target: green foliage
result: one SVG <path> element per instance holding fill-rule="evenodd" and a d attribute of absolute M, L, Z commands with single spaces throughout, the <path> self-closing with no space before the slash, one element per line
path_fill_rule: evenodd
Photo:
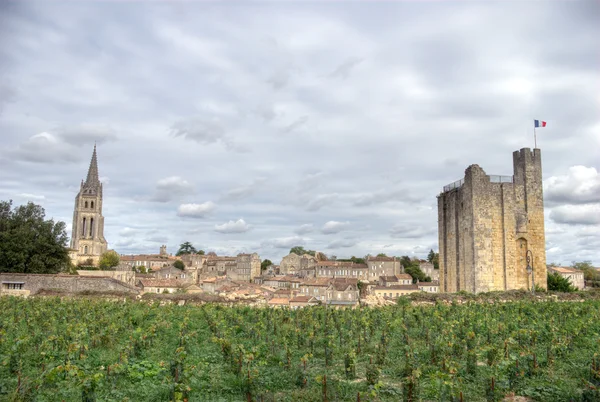
<path fill-rule="evenodd" d="M 70 266 L 70 260 L 67 249 L 68 238 L 66 232 L 64 222 L 45 219 L 45 210 L 40 206 L 32 203 L 12 208 L 12 201 L 0 201 L 0 272 L 11 272 L 45 274 L 68 271 Z"/>
<path fill-rule="evenodd" d="M 269 259 L 266 259 L 261 262 L 261 270 L 266 270 L 270 265 L 274 265 L 273 264 Z"/>
<path fill-rule="evenodd" d="M 189 242 L 185 242 L 180 245 L 180 247 L 178 251 L 177 250 L 176 256 L 178 256 L 190 254 L 194 254 L 198 253 L 198 250 Z"/>
<path fill-rule="evenodd" d="M 408 303 L 385 307 L 338 310 L 320 306 L 296 310 L 252 308 L 243 305 L 231 307 L 215 304 L 189 305 L 165 305 L 151 300 L 118 302 L 88 299 L 32 298 L 0 297 L 0 400 L 195 401 L 321 401 L 356 401 L 359 392 L 362 400 L 386 402 L 397 401 L 499 401 L 510 395 L 524 396 L 537 401 L 598 401 L 600 381 L 600 322 L 597 318 L 600 300 L 561 303 L 526 301 L 491 303 L 438 304 L 416 307 Z"/>
<path fill-rule="evenodd" d="M 375 257 L 386 257 L 388 256 L 384 253 L 380 253 Z"/>
<path fill-rule="evenodd" d="M 102 270 L 110 270 L 119 265 L 120 259 L 119 254 L 113 250 L 109 250 L 102 254 L 99 260 L 99 268 Z"/>
<path fill-rule="evenodd" d="M 337 259 L 337 261 L 346 262 L 352 262 L 356 264 L 366 264 L 365 258 L 360 258 L 353 256 L 351 258 L 347 259 Z"/>
<path fill-rule="evenodd" d="M 439 253 L 435 253 L 432 248 L 430 251 L 428 254 L 427 261 L 433 264 L 434 265 L 434 269 L 439 269 Z"/>
<path fill-rule="evenodd" d="M 316 252 L 313 250 L 305 250 L 303 246 L 295 246 L 290 249 L 290 254 L 293 253 L 294 253 L 301 256 L 301 255 L 308 254 L 312 256 L 315 256 Z"/>
<path fill-rule="evenodd" d="M 178 269 L 183 270 L 185 269 L 185 264 L 180 260 L 176 260 L 173 264 L 174 267 Z"/>
<path fill-rule="evenodd" d="M 573 286 L 568 278 L 563 278 L 560 274 L 556 273 L 548 273 L 547 278 L 547 284 L 549 292 L 550 291 L 567 292 L 575 292 L 577 289 Z"/>
<path fill-rule="evenodd" d="M 203 250 L 198 250 L 196 253 L 196 254 L 201 255 L 205 255 L 205 251 Z"/>

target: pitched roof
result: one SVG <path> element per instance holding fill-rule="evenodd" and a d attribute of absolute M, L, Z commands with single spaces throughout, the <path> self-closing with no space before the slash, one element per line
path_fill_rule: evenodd
<path fill-rule="evenodd" d="M 419 290 L 419 288 L 417 284 L 412 284 L 408 285 L 397 285 L 386 287 L 384 287 L 378 286 L 373 289 L 378 290 Z"/>
<path fill-rule="evenodd" d="M 396 276 L 395 275 L 391 276 L 380 276 L 380 280 L 384 282 L 398 282 L 399 280 L 400 279 Z"/>
<path fill-rule="evenodd" d="M 437 282 L 420 282 L 417 284 L 419 287 L 424 286 L 439 286 L 439 283 Z"/>
<path fill-rule="evenodd" d="M 330 282 L 333 279 L 329 278 L 320 277 L 318 278 L 314 278 L 308 279 L 301 283 L 300 286 L 318 286 L 325 287 L 329 286 Z"/>
<path fill-rule="evenodd" d="M 141 283 L 143 287 L 155 287 L 176 288 L 182 288 L 184 283 L 178 280 L 170 279 L 139 279 L 137 283 Z"/>
<path fill-rule="evenodd" d="M 548 269 L 555 272 L 560 273 L 572 273 L 570 274 L 578 273 L 582 273 L 584 272 L 570 267 L 549 267 Z"/>
<path fill-rule="evenodd" d="M 269 300 L 268 304 L 279 305 L 289 305 L 289 299 L 287 298 L 271 298 L 273 299 Z"/>
<path fill-rule="evenodd" d="M 297 303 L 307 303 L 313 301 L 317 302 L 317 299 L 312 296 L 308 296 L 302 295 L 301 296 L 297 296 L 289 300 L 290 303 L 294 302 Z"/>
<path fill-rule="evenodd" d="M 369 256 L 367 259 L 367 261 L 377 261 L 386 262 L 399 261 L 394 257 L 377 257 Z"/>
<path fill-rule="evenodd" d="M 413 279 L 411 275 L 406 273 L 403 273 L 395 275 L 398 279 L 408 279 L 412 280 Z"/>

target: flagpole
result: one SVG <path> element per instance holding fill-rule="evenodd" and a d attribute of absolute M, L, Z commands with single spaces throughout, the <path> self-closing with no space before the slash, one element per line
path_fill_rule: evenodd
<path fill-rule="evenodd" d="M 536 128 L 534 124 L 534 149 L 538 148 L 537 147 L 536 131 Z"/>

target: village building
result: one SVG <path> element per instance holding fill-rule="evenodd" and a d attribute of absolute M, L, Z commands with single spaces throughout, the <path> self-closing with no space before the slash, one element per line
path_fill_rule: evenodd
<path fill-rule="evenodd" d="M 170 293 L 183 292 L 185 282 L 179 280 L 173 279 L 141 279 L 137 281 L 136 286 L 141 289 L 142 293 Z"/>
<path fill-rule="evenodd" d="M 584 272 L 570 267 L 562 267 L 548 266 L 548 273 L 554 273 L 558 274 L 564 278 L 568 279 L 575 289 L 583 290 L 585 287 Z"/>
<path fill-rule="evenodd" d="M 300 295 L 311 296 L 315 297 L 318 300 L 324 302 L 327 297 L 327 289 L 329 286 L 331 279 L 329 278 L 312 278 L 304 280 L 299 287 L 300 291 Z"/>
<path fill-rule="evenodd" d="M 127 270 L 77 270 L 77 274 L 81 276 L 87 276 L 112 278 L 123 282 L 131 286 L 135 286 L 135 282 L 136 276 L 134 271 L 129 269 Z"/>
<path fill-rule="evenodd" d="M 252 254 L 238 254 L 235 258 L 235 265 L 227 270 L 226 274 L 229 279 L 237 281 L 250 282 L 253 278 L 261 275 L 261 261 L 259 256 L 256 252 Z"/>
<path fill-rule="evenodd" d="M 325 302 L 327 305 L 339 308 L 344 307 L 354 307 L 358 304 L 360 297 L 359 299 L 358 279 L 341 278 L 331 280 L 331 281 L 326 290 L 326 297 Z"/>
<path fill-rule="evenodd" d="M 165 245 L 160 247 L 160 252 L 157 254 L 120 255 L 120 262 L 138 271 L 144 271 L 149 272 L 172 265 L 176 261 L 181 259 L 178 257 L 167 254 Z"/>
<path fill-rule="evenodd" d="M 439 282 L 433 281 L 431 282 L 417 282 L 418 289 L 424 292 L 431 293 L 439 293 Z"/>
<path fill-rule="evenodd" d="M 185 281 L 192 281 L 193 279 L 190 274 L 190 273 L 172 266 L 165 267 L 154 270 L 154 277 L 157 279 L 173 279 Z"/>
<path fill-rule="evenodd" d="M 368 256 L 366 261 L 368 268 L 368 281 L 377 281 L 379 277 L 384 276 L 391 276 L 403 273 L 404 271 L 399 259 L 395 257 L 376 257 Z"/>
<path fill-rule="evenodd" d="M 272 308 L 288 308 L 290 305 L 290 299 L 288 298 L 272 298 L 272 299 L 268 301 L 268 306 Z"/>
<path fill-rule="evenodd" d="M 419 264 L 419 266 L 421 270 L 426 276 L 430 277 L 432 281 L 439 281 L 439 269 L 435 269 L 433 263 L 426 261 L 421 260 Z"/>
<path fill-rule="evenodd" d="M 319 261 L 315 269 L 316 277 L 339 278 L 344 278 L 367 279 L 368 275 L 368 266 L 365 264 L 357 264 L 353 262 L 341 261 Z"/>
<path fill-rule="evenodd" d="M 284 257 L 279 265 L 279 270 L 281 274 L 289 274 L 293 275 L 302 273 L 300 271 L 309 272 L 313 272 L 314 268 L 317 264 L 318 260 L 317 258 L 308 254 L 305 254 L 301 256 L 294 253 L 290 253 L 290 254 Z"/>
<path fill-rule="evenodd" d="M 103 186 L 99 179 L 96 145 L 94 148 L 88 171 L 86 180 L 81 182 L 79 191 L 75 199 L 72 227 L 70 249 L 69 255 L 74 265 L 91 263 L 97 267 L 100 257 L 108 249 L 108 245 L 104 235 L 104 218 L 102 214 L 103 200 Z"/>
<path fill-rule="evenodd" d="M 387 287 L 399 285 L 409 285 L 413 283 L 413 279 L 411 275 L 407 274 L 396 274 L 398 275 L 386 276 L 380 276 L 378 282 L 379 286 Z"/>
<path fill-rule="evenodd" d="M 513 153 L 513 176 L 500 176 L 488 175 L 479 165 L 471 165 L 466 169 L 464 178 L 446 186 L 438 197 L 438 223 L 439 245 L 440 291 L 445 292 L 469 291 L 474 293 L 515 289 L 531 289 L 534 276 L 536 285 L 546 289 L 547 283 L 541 150 L 524 148 Z"/>
<path fill-rule="evenodd" d="M 413 293 L 420 292 L 420 290 L 417 284 L 411 284 L 409 285 L 396 285 L 387 287 L 383 286 L 378 286 L 373 288 L 372 293 L 377 296 L 381 297 L 390 298 L 395 298 Z"/>
<path fill-rule="evenodd" d="M 319 300 L 318 301 L 315 297 L 309 296 L 299 295 L 289 300 L 289 305 L 291 309 L 295 309 L 307 307 L 314 306 L 321 304 Z"/>

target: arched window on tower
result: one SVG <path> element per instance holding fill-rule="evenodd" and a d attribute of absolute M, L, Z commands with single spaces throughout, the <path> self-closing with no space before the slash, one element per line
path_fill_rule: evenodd
<path fill-rule="evenodd" d="M 84 236 L 86 235 L 86 219 L 84 216 L 82 223 L 82 228 L 81 235 Z"/>
<path fill-rule="evenodd" d="M 86 200 L 84 206 L 86 208 L 88 208 L 88 203 Z"/>
<path fill-rule="evenodd" d="M 88 246 L 85 246 L 84 249 L 84 254 L 88 254 Z"/>
<path fill-rule="evenodd" d="M 94 203 L 95 202 L 91 201 L 91 206 L 92 210 L 94 207 Z"/>
<path fill-rule="evenodd" d="M 90 237 L 93 237 L 94 224 L 94 220 L 92 217 L 90 220 L 90 231 L 89 233 Z"/>

